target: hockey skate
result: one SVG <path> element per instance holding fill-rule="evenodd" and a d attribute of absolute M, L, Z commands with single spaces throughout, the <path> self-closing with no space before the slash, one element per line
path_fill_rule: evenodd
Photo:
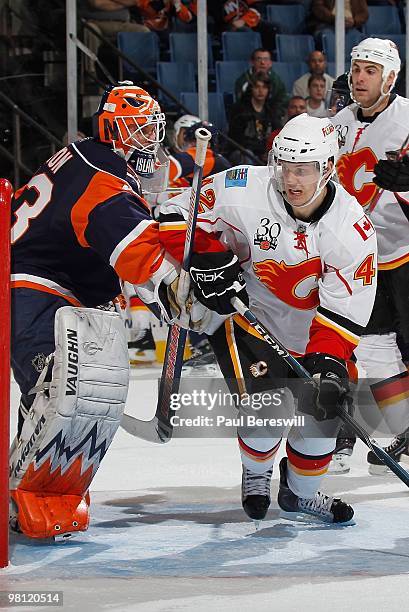
<path fill-rule="evenodd" d="M 350 458 L 352 454 L 354 445 L 356 440 L 352 438 L 338 438 L 336 447 L 329 466 L 328 473 L 331 474 L 344 474 L 350 472 Z"/>
<path fill-rule="evenodd" d="M 278 503 L 282 511 L 279 516 L 292 520 L 305 520 L 310 515 L 324 522 L 331 523 L 346 523 L 350 521 L 354 514 L 353 508 L 338 498 L 334 498 L 318 491 L 312 499 L 299 497 L 290 490 L 287 481 L 287 458 L 283 458 L 280 462 L 280 481 L 278 497 Z"/>
<path fill-rule="evenodd" d="M 138 366 L 151 365 L 156 359 L 156 347 L 151 328 L 149 327 L 145 332 L 144 336 L 140 340 L 132 342 L 128 342 L 128 349 L 130 364 L 132 366 Z"/>
<path fill-rule="evenodd" d="M 409 461 L 409 443 L 408 432 L 404 432 L 403 434 L 396 436 L 388 446 L 383 448 L 386 453 L 396 461 L 400 462 L 404 460 Z M 383 463 L 378 458 L 371 450 L 367 456 L 368 466 L 368 470 L 371 475 L 383 475 L 391 473 L 388 467 Z"/>
<path fill-rule="evenodd" d="M 242 505 L 244 510 L 248 517 L 255 521 L 255 525 L 257 530 L 260 521 L 264 519 L 267 513 L 271 500 L 270 486 L 273 469 L 273 466 L 267 471 L 261 474 L 253 472 L 243 465 L 242 480 Z"/>
<path fill-rule="evenodd" d="M 191 357 L 184 362 L 182 372 L 186 375 L 203 377 L 201 376 L 216 376 L 220 371 L 213 350 L 208 340 L 206 339 L 201 342 L 197 345 L 192 347 L 191 353 Z"/>

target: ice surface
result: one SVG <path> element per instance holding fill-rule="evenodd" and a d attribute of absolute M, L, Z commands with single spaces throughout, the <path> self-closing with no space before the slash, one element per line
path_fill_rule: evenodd
<path fill-rule="evenodd" d="M 120 429 L 92 485 L 92 519 L 89 531 L 64 544 L 31 541 L 21 535 L 11 535 L 11 566 L 0 572 L 0 590 L 47 589 L 64 590 L 64 610 L 145 610 L 151 612 L 182 610 L 190 612 L 232 610 L 278 611 L 349 612 L 401 611 L 409 608 L 409 491 L 392 475 L 377 477 L 368 475 L 365 461 L 366 447 L 357 442 L 349 475 L 328 476 L 323 490 L 341 495 L 355 507 L 355 525 L 342 527 L 322 524 L 289 522 L 279 517 L 275 497 L 278 468 L 273 479 L 273 502 L 267 518 L 257 532 L 242 511 L 240 500 L 241 467 L 236 442 L 231 439 L 176 439 L 165 445 L 154 445 L 134 438 Z M 153 370 L 133 373 L 126 411 L 147 419 L 154 414 L 155 387 L 147 378 L 156 374 Z M 12 389 L 14 424 L 18 393 L 13 382 Z"/>

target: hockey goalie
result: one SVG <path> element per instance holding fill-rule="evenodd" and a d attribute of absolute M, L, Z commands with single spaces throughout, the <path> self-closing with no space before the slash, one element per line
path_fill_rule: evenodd
<path fill-rule="evenodd" d="M 120 280 L 127 281 L 170 322 L 172 316 L 167 294 L 179 273 L 159 243 L 158 228 L 141 194 L 139 175 L 154 172 L 156 153 L 165 132 L 165 118 L 157 102 L 144 89 L 125 83 L 109 88 L 104 94 L 94 119 L 94 137 L 71 143 L 45 162 L 29 182 L 16 192 L 12 206 L 12 370 L 21 391 L 18 431 L 12 446 L 10 460 L 11 524 L 29 537 L 41 538 L 64 535 L 87 529 L 89 521 L 89 487 L 119 425 L 127 396 L 129 361 L 123 321 L 111 306 L 97 307 L 115 302 L 121 291 Z"/>

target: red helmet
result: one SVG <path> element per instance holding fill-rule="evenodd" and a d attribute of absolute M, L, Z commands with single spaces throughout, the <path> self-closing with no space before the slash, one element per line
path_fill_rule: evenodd
<path fill-rule="evenodd" d="M 116 86 L 111 86 L 104 92 L 98 109 L 93 118 L 93 129 L 94 137 L 103 143 L 110 144 L 116 153 L 127 160 L 136 151 L 149 156 L 155 156 L 160 143 L 165 137 L 165 114 L 161 112 L 158 102 L 152 98 L 148 92 L 129 81 L 125 81 Z"/>

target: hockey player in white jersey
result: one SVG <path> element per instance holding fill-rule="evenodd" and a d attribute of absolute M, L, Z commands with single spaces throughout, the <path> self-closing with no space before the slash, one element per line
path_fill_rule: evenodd
<path fill-rule="evenodd" d="M 338 151 L 336 132 L 329 120 L 309 117 L 305 113 L 289 121 L 275 139 L 267 167 L 240 166 L 205 179 L 202 186 L 195 247 L 190 270 L 196 297 L 210 309 L 225 317 L 215 331 L 209 329 L 210 339 L 223 374 L 232 392 L 253 394 L 282 388 L 280 407 L 270 404 L 257 413 L 262 419 L 294 414 L 294 398 L 289 389 L 289 368 L 239 315 L 234 315 L 230 300 L 234 295 L 248 301 L 256 316 L 295 355 L 303 359 L 303 364 L 319 381 L 318 397 L 313 400 L 303 387 L 298 400 L 299 411 L 307 413 L 304 429 L 292 427 L 287 436 L 287 457 L 281 461 L 278 503 L 284 512 L 310 514 L 330 522 L 344 522 L 351 519 L 354 510 L 347 504 L 318 491 L 334 450 L 339 421 L 335 416 L 334 405 L 344 400 L 348 390 L 348 374 L 346 364 L 368 321 L 375 296 L 377 251 L 375 231 L 358 204 L 342 187 L 332 182 Z M 264 518 L 270 504 L 270 484 L 275 456 L 286 427 L 266 425 L 262 427 L 238 427 L 238 438 L 243 468 L 242 495 L 243 509 L 255 521 Z M 180 258 L 190 194 L 182 194 L 167 202 L 161 209 L 160 232 L 162 243 L 176 258 Z M 241 405 L 240 413 L 246 416 L 247 410 Z"/>
<path fill-rule="evenodd" d="M 332 120 L 340 136 L 340 156 L 337 166 L 339 180 L 348 192 L 355 196 L 377 230 L 379 275 L 378 288 L 373 313 L 355 355 L 371 383 L 371 393 L 392 434 L 401 434 L 409 425 L 409 375 L 406 367 L 409 362 L 409 203 L 408 182 L 405 178 L 406 162 L 388 161 L 400 157 L 400 151 L 409 134 L 409 100 L 393 93 L 393 88 L 400 69 L 400 58 L 395 44 L 388 40 L 368 38 L 352 49 L 349 85 L 353 103 L 339 112 Z M 405 436 L 398 436 L 386 450 L 398 461 L 403 454 L 408 454 L 408 441 Z M 370 473 L 384 473 L 386 469 L 371 451 L 368 455 Z"/>

